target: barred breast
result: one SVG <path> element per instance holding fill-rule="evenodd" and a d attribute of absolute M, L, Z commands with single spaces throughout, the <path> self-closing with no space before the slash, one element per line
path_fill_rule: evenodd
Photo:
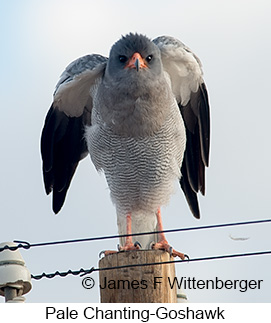
<path fill-rule="evenodd" d="M 86 129 L 86 139 L 91 158 L 97 170 L 102 170 L 105 174 L 110 191 L 112 200 L 116 206 L 118 217 L 119 227 L 122 227 L 121 220 L 127 213 L 131 213 L 134 219 L 133 232 L 140 232 L 141 223 L 144 222 L 144 227 L 143 231 L 156 229 L 155 213 L 159 207 L 166 204 L 174 190 L 174 185 L 181 176 L 180 170 L 186 143 L 185 128 L 177 104 L 173 103 L 169 108 L 169 114 L 161 128 L 151 136 L 141 137 L 122 136 L 117 134 L 101 120 L 100 116 L 98 111 L 94 109 L 92 118 L 94 125 Z M 137 217 L 140 221 L 135 221 Z"/>

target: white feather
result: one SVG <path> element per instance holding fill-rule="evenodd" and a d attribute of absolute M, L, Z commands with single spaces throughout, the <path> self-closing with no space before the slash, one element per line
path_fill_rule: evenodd
<path fill-rule="evenodd" d="M 188 102 L 190 100 L 191 92 L 197 92 L 199 85 L 203 82 L 202 78 L 203 72 L 202 73 L 201 63 L 198 57 L 187 47 L 183 43 L 176 39 L 172 37 L 168 36 L 162 36 L 152 40 L 159 48 L 161 52 L 161 56 L 164 69 L 170 76 L 172 86 L 172 90 L 176 98 L 177 102 L 181 102 L 184 107 Z"/>

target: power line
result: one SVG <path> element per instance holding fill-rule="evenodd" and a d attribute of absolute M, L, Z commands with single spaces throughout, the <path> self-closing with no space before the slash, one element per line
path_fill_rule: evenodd
<path fill-rule="evenodd" d="M 138 264 L 132 264 L 119 266 L 115 266 L 102 268 L 97 268 L 93 267 L 89 269 L 82 269 L 73 271 L 69 269 L 69 270 L 65 272 L 61 272 L 57 271 L 53 273 L 43 273 L 39 275 L 31 275 L 31 279 L 39 280 L 43 278 L 48 278 L 50 279 L 56 277 L 56 276 L 65 277 L 68 275 L 72 275 L 76 276 L 80 274 L 83 276 L 91 273 L 97 271 L 111 270 L 135 267 L 151 266 L 156 265 L 176 263 L 181 263 L 205 261 L 213 260 L 226 259 L 245 257 L 264 255 L 271 254 L 271 250 L 263 251 L 247 253 L 225 255 L 215 256 L 196 258 L 184 260 L 173 260 L 161 262 L 144 263 Z"/>
<path fill-rule="evenodd" d="M 228 223 L 211 225 L 192 227 L 171 229 L 160 231 L 145 232 L 129 234 L 117 235 L 102 236 L 85 238 L 78 239 L 64 240 L 47 242 L 35 243 L 30 243 L 26 241 L 14 240 L 14 242 L 19 244 L 16 246 L 9 246 L 7 245 L 1 248 L 0 247 L 0 252 L 5 250 L 9 250 L 14 251 L 20 248 L 27 249 L 34 247 L 47 246 L 52 245 L 67 244 L 72 243 L 85 242 L 110 239 L 120 238 L 130 236 L 139 236 L 152 234 L 163 233 L 181 232 L 186 231 L 201 230 L 217 228 L 245 225 L 267 223 L 271 222 L 271 219 L 262 219 L 264 220 L 259 220 L 240 222 Z"/>
<path fill-rule="evenodd" d="M 53 273 L 43 273 L 39 275 L 32 275 L 31 273 L 31 278 L 36 280 L 40 280 L 40 279 L 45 277 L 50 279 L 55 277 L 56 276 L 65 277 L 68 275 L 72 275 L 76 276 L 80 274 L 84 274 L 83 275 L 91 273 L 96 270 L 95 269 L 93 266 L 92 268 L 88 269 L 84 269 L 82 268 L 78 270 L 72 271 L 74 270 L 69 270 L 65 272 L 61 272 L 57 271 Z"/>

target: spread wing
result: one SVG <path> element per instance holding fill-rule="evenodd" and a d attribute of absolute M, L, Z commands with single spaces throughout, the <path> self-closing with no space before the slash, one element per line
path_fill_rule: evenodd
<path fill-rule="evenodd" d="M 47 195 L 53 191 L 53 209 L 55 213 L 59 212 L 65 200 L 66 194 L 75 171 L 80 160 L 84 158 L 88 153 L 86 144 L 84 138 L 84 127 L 91 124 L 91 115 L 92 103 L 91 90 L 103 74 L 107 59 L 102 56 L 94 54 L 85 56 L 78 59 L 71 63 L 65 70 L 61 76 L 55 90 L 53 102 L 47 114 L 44 125 L 41 138 L 41 151 L 43 163 L 43 175 L 45 188 Z"/>
<path fill-rule="evenodd" d="M 199 219 L 200 214 L 197 196 L 199 190 L 204 196 L 205 192 L 205 169 L 208 165 L 209 161 L 210 131 L 210 117 L 208 95 L 202 76 L 201 62 L 198 58 L 191 50 L 178 40 L 172 37 L 164 36 L 160 36 L 152 41 L 160 48 L 162 61 L 164 69 L 169 75 L 171 82 L 172 90 L 177 100 L 186 129 L 187 143 L 181 170 L 182 176 L 180 182 L 181 187 L 186 197 L 187 201 L 194 216 Z"/>

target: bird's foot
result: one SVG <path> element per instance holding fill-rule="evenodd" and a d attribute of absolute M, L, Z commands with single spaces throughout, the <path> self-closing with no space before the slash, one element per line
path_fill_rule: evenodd
<path fill-rule="evenodd" d="M 189 257 L 187 255 L 177 251 L 170 246 L 167 241 L 168 240 L 162 240 L 158 242 L 153 244 L 152 247 L 152 249 L 157 250 L 162 250 L 167 251 L 170 255 L 174 257 L 178 257 L 182 259 L 182 260 L 189 259 Z"/>
<path fill-rule="evenodd" d="M 118 245 L 118 250 L 105 250 L 100 252 L 99 256 L 100 258 L 103 254 L 105 256 L 113 254 L 120 252 L 126 251 L 139 250 L 141 248 L 142 248 L 140 243 L 137 240 L 134 244 L 132 243 L 125 243 L 125 245 L 123 246 Z"/>
<path fill-rule="evenodd" d="M 138 249 L 142 248 L 140 243 L 137 240 L 134 244 L 132 243 L 125 243 L 125 245 L 123 246 L 118 246 L 119 251 L 125 251 L 140 250 Z"/>

